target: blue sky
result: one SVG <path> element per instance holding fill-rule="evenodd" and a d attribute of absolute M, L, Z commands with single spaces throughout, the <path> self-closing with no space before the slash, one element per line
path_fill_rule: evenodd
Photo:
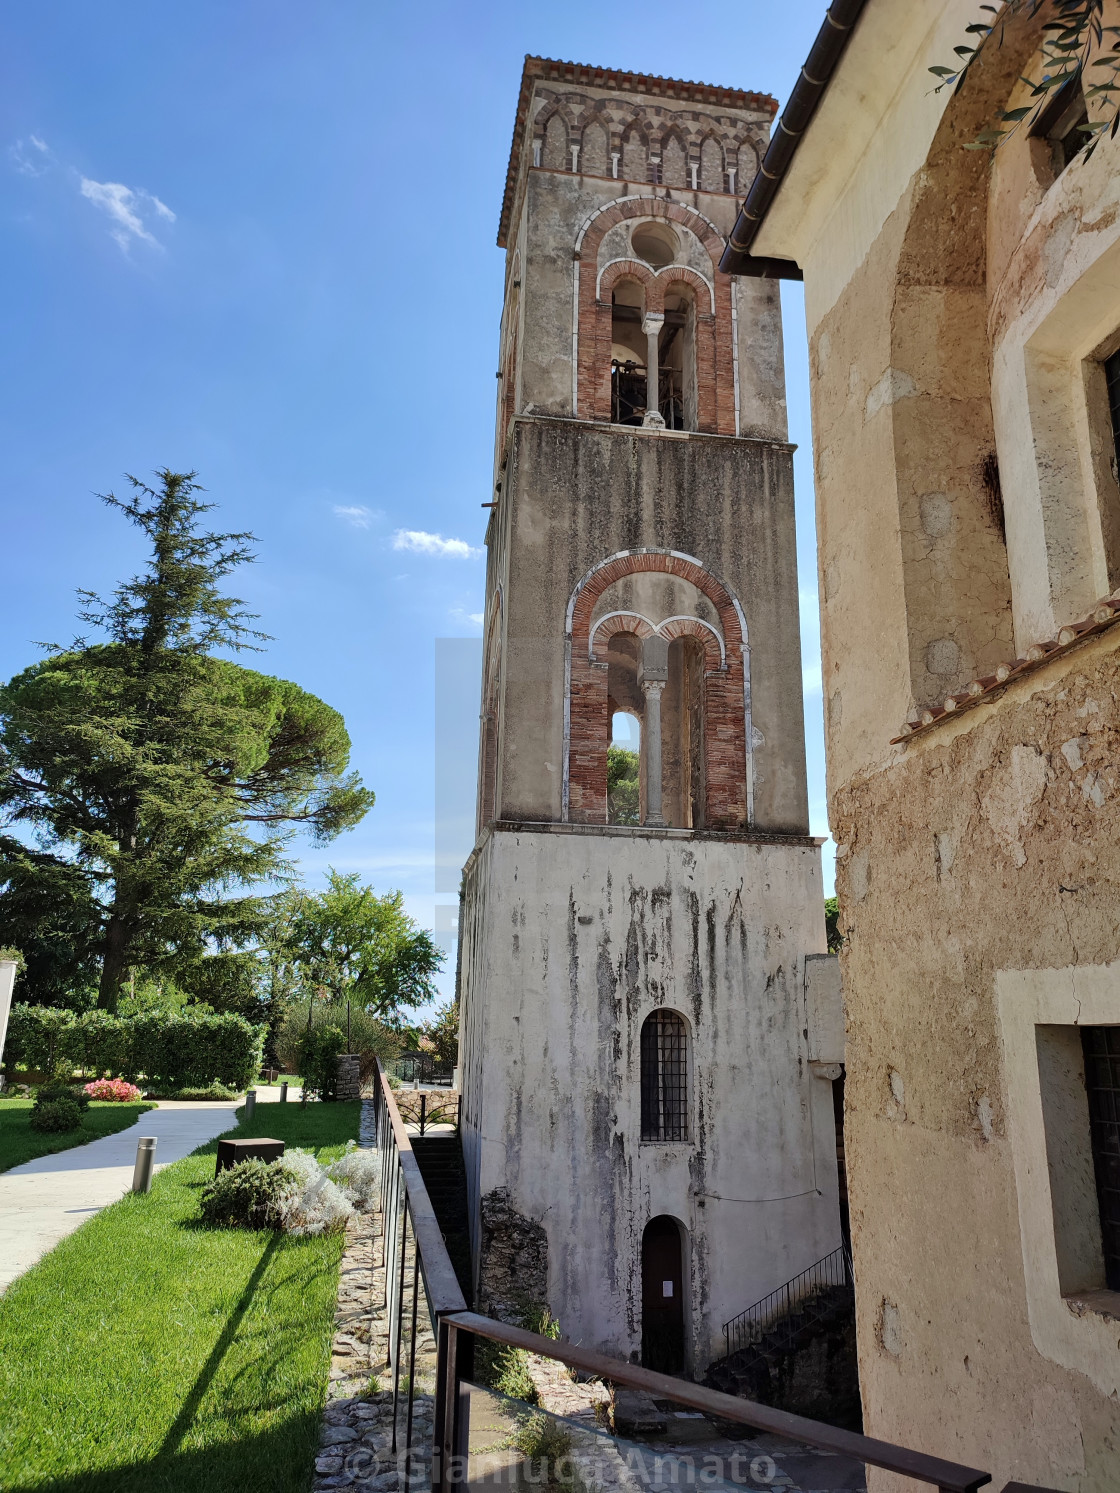
<path fill-rule="evenodd" d="M 312 883 L 332 864 L 405 891 L 410 909 L 427 924 L 451 896 L 433 892 L 433 641 L 477 634 L 484 576 L 481 549 L 490 479 L 502 255 L 494 243 L 523 55 L 540 54 L 787 95 L 823 15 L 825 0 L 678 5 L 529 7 L 507 3 L 380 7 L 360 0 L 196 0 L 189 6 L 152 5 L 149 0 L 53 0 L 49 5 L 5 6 L 0 51 L 0 271 L 6 287 L 0 343 L 0 477 L 4 562 L 0 577 L 0 670 L 6 678 L 36 657 L 35 641 L 70 639 L 76 587 L 107 590 L 142 559 L 132 532 L 92 496 L 161 466 L 198 470 L 227 527 L 255 531 L 260 558 L 237 586 L 274 638 L 258 666 L 299 681 L 345 714 L 357 764 L 379 801 L 359 830 L 300 858 Z M 813 830 L 826 832 L 804 329 L 799 287 L 784 286 L 787 373 L 798 486 L 799 552 Z"/>

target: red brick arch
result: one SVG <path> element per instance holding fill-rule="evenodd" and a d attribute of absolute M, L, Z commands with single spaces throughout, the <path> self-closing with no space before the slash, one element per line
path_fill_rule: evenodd
<path fill-rule="evenodd" d="M 592 641 L 596 639 L 599 628 L 609 620 L 611 626 L 610 632 L 599 635 L 602 643 L 609 643 L 610 638 L 620 633 L 630 633 L 640 638 L 644 638 L 654 635 L 656 630 L 649 620 L 640 614 L 622 611 L 608 614 L 591 625 L 589 632 L 588 653 L 589 661 L 593 664 L 602 664 L 604 660 L 598 657 L 593 650 Z"/>
<path fill-rule="evenodd" d="M 608 586 L 629 574 L 653 572 L 677 576 L 692 583 L 715 606 L 726 651 L 725 663 L 720 663 L 718 641 L 702 623 L 685 618 L 672 619 L 665 629 L 665 636 L 682 636 L 694 631 L 705 647 L 704 714 L 705 766 L 705 826 L 714 829 L 742 828 L 748 818 L 746 676 L 749 661 L 739 607 L 729 590 L 696 559 L 666 550 L 635 550 L 612 556 L 592 570 L 577 587 L 569 603 L 570 669 L 568 684 L 566 790 L 566 819 L 588 823 L 607 823 L 607 755 L 610 731 L 606 664 L 589 656 L 589 640 L 595 604 Z"/>
<path fill-rule="evenodd" d="M 715 302 L 703 277 L 677 266 L 662 273 L 672 278 L 653 277 L 659 296 L 663 298 L 666 284 L 681 280 L 697 288 L 697 366 L 698 426 L 701 431 L 735 435 L 734 380 L 731 305 L 731 279 L 716 272 L 725 241 L 701 215 L 680 203 L 645 196 L 622 200 L 601 211 L 587 227 L 576 249 L 576 258 L 588 269 L 580 275 L 578 313 L 577 413 L 584 418 L 609 421 L 611 416 L 610 362 L 611 336 L 611 287 L 605 271 L 602 284 L 597 288 L 598 252 L 604 235 L 617 223 L 636 218 L 661 218 L 688 228 L 702 241 L 711 259 Z M 701 310 L 700 286 L 707 311 Z"/>

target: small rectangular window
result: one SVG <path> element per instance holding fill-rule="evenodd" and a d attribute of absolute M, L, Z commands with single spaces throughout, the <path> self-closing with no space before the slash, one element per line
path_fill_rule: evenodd
<path fill-rule="evenodd" d="M 1106 1283 L 1108 1289 L 1120 1292 L 1120 1027 L 1099 1026 L 1081 1028 L 1090 1124 L 1090 1137 L 1099 1208 Z"/>
<path fill-rule="evenodd" d="M 1072 161 L 1088 141 L 1089 136 L 1084 127 L 1088 122 L 1088 114 L 1080 77 L 1068 78 L 1044 106 L 1031 127 L 1030 135 L 1047 140 L 1052 146 L 1052 163 L 1055 176 L 1059 175 Z"/>

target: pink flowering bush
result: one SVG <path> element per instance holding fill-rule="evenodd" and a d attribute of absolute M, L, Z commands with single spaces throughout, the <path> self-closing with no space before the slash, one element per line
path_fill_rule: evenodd
<path fill-rule="evenodd" d="M 93 1100 L 113 1102 L 133 1102 L 141 1099 L 142 1093 L 138 1087 L 120 1078 L 114 1079 L 101 1079 L 88 1083 L 84 1087 L 84 1092 Z"/>

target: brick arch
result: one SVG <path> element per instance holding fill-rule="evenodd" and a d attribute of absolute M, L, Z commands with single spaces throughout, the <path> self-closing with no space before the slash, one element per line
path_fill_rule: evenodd
<path fill-rule="evenodd" d="M 703 645 L 706 670 L 723 670 L 726 666 L 726 655 L 723 637 L 712 625 L 698 618 L 688 617 L 673 617 L 657 625 L 656 632 L 669 640 L 687 636 L 695 638 Z"/>
<path fill-rule="evenodd" d="M 703 297 L 703 303 L 697 303 L 697 317 L 712 317 L 713 293 L 712 286 L 700 275 L 686 266 L 670 265 L 658 272 L 657 276 L 662 300 L 672 284 L 685 283 Z"/>
<path fill-rule="evenodd" d="M 609 297 L 615 286 L 625 280 L 636 280 L 646 288 L 647 310 L 661 309 L 664 294 L 656 282 L 655 273 L 642 261 L 630 259 L 621 259 L 612 262 L 603 269 L 599 285 L 599 298 Z"/>
<path fill-rule="evenodd" d="M 598 563 L 578 583 L 570 598 L 566 620 L 567 652 L 563 818 L 574 822 L 607 823 L 607 751 L 610 733 L 606 665 L 591 654 L 592 620 L 595 604 L 608 586 L 627 575 L 652 572 L 677 576 L 692 583 L 715 607 L 725 645 L 725 659 L 706 669 L 704 682 L 705 826 L 715 829 L 739 829 L 750 822 L 753 795 L 750 770 L 749 663 L 745 618 L 737 597 L 698 560 L 679 552 L 657 549 L 622 551 Z M 700 619 L 669 618 L 674 626 Z"/>
<path fill-rule="evenodd" d="M 598 658 L 594 652 L 597 632 L 609 622 L 613 625 L 611 633 L 607 635 L 607 641 L 616 634 L 624 632 L 631 633 L 643 639 L 654 635 L 659 630 L 652 622 L 641 614 L 624 611 L 617 611 L 604 615 L 590 627 L 588 642 L 588 662 L 600 664 L 604 661 Z"/>
<path fill-rule="evenodd" d="M 576 241 L 577 277 L 577 353 L 573 413 L 589 419 L 609 421 L 611 414 L 610 364 L 611 332 L 611 305 L 609 295 L 596 285 L 596 273 L 579 274 L 581 263 L 586 261 L 593 270 L 597 267 L 599 247 L 606 232 L 620 222 L 640 218 L 661 218 L 690 229 L 703 244 L 711 259 L 714 299 L 709 322 L 697 333 L 698 428 L 703 432 L 736 435 L 734 392 L 735 376 L 735 352 L 732 334 L 731 277 L 716 273 L 725 243 L 709 219 L 683 204 L 654 197 L 637 196 L 622 199 L 597 212 L 583 227 Z"/>
<path fill-rule="evenodd" d="M 554 99 L 541 107 L 534 119 L 534 139 L 542 138 L 547 125 L 553 116 L 559 114 L 566 124 L 571 132 L 575 125 L 575 118 L 572 111 L 564 101 L 559 99 Z"/>

